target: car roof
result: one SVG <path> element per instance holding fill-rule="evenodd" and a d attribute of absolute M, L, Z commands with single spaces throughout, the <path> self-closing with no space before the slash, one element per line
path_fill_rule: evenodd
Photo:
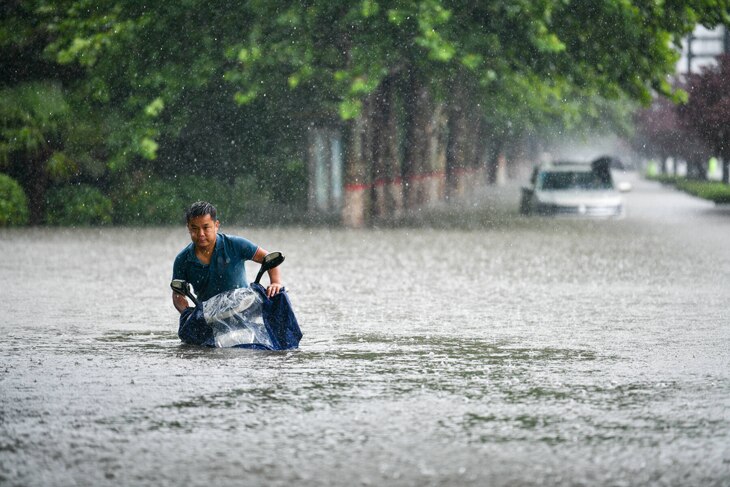
<path fill-rule="evenodd" d="M 554 161 L 538 165 L 539 171 L 571 172 L 589 172 L 593 169 L 590 163 L 575 161 Z"/>

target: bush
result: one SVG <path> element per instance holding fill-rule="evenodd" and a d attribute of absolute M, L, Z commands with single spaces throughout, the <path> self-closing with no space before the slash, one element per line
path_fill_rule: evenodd
<path fill-rule="evenodd" d="M 721 182 L 710 181 L 692 180 L 677 176 L 663 175 L 658 175 L 654 176 L 647 176 L 647 179 L 657 181 L 663 184 L 668 184 L 673 185 L 678 189 L 694 196 L 712 201 L 717 204 L 730 204 L 730 186 Z"/>
<path fill-rule="evenodd" d="M 167 181 L 160 179 L 147 179 L 141 183 L 129 180 L 122 182 L 114 196 L 114 223 L 129 225 L 153 225 L 179 223 L 182 219 L 185 203 L 179 196 L 173 181 Z"/>
<path fill-rule="evenodd" d="M 192 203 L 198 201 L 207 201 L 213 204 L 218 210 L 218 218 L 227 220 L 234 214 L 231 204 L 231 187 L 221 181 L 211 178 L 206 178 L 194 176 L 184 176 L 176 179 L 176 187 L 177 193 L 183 204 L 183 208 L 180 214 L 178 221 L 182 221 L 184 210 Z"/>
<path fill-rule="evenodd" d="M 196 201 L 204 200 L 214 204 L 218 210 L 218 218 L 226 224 L 245 224 L 259 221 L 258 216 L 263 208 L 270 204 L 270 195 L 254 177 L 237 178 L 233 185 L 223 183 L 215 179 L 192 176 L 186 176 L 178 179 L 177 186 L 178 194 L 185 203 L 185 207 Z"/>
<path fill-rule="evenodd" d="M 260 182 L 261 186 L 266 188 L 270 191 L 272 195 L 276 195 L 275 201 L 284 205 L 301 205 L 306 204 L 307 195 L 306 192 L 307 170 L 304 160 L 292 159 L 281 163 L 272 163 L 270 167 L 275 168 L 270 171 L 259 171 L 265 174 L 264 178 Z"/>
<path fill-rule="evenodd" d="M 679 180 L 676 184 L 677 188 L 695 196 L 715 202 L 717 204 L 730 204 L 730 186 L 720 182 L 701 181 Z"/>
<path fill-rule="evenodd" d="M 191 176 L 176 178 L 158 178 L 137 174 L 115 182 L 112 198 L 108 198 L 97 188 L 84 184 L 61 186 L 49 191 L 46 198 L 47 208 L 45 218 L 46 224 L 67 226 L 108 224 L 112 222 L 124 225 L 175 225 L 184 223 L 184 212 L 191 203 L 201 200 L 212 202 L 219 210 L 218 217 L 228 224 L 254 224 L 268 221 L 264 211 L 273 203 L 267 185 L 252 177 L 238 178 L 232 186 L 216 179 Z M 29 216 L 27 201 L 22 189 L 15 181 L 0 173 L 0 226 L 26 224 Z"/>
<path fill-rule="evenodd" d="M 268 207 L 271 203 L 271 198 L 268 191 L 262 188 L 260 184 L 252 177 L 244 177 L 236 180 L 229 193 L 229 217 L 227 217 L 229 223 L 247 224 L 248 223 L 259 223 L 263 208 Z"/>
<path fill-rule="evenodd" d="M 268 193 L 260 188 L 256 181 L 251 178 L 238 179 L 232 186 L 216 179 L 193 176 L 185 176 L 176 178 L 155 179 L 150 176 L 139 182 L 130 179 L 120 183 L 114 197 L 114 221 L 119 224 L 134 225 L 167 225 L 183 223 L 184 212 L 191 203 L 202 200 L 212 202 L 219 211 L 218 217 L 228 224 L 252 221 L 248 216 L 270 203 Z"/>
<path fill-rule="evenodd" d="M 27 198 L 21 186 L 12 178 L 4 174 L 0 174 L 0 227 L 5 226 L 25 225 L 28 221 L 29 213 Z"/>
<path fill-rule="evenodd" d="M 75 226 L 100 225 L 112 223 L 112 204 L 110 199 L 101 193 L 99 189 L 89 185 L 80 184 L 60 187 L 49 191 L 47 198 L 46 223 L 52 225 Z"/>
<path fill-rule="evenodd" d="M 662 184 L 675 185 L 682 177 L 666 174 L 647 174 L 646 179 L 658 182 Z"/>

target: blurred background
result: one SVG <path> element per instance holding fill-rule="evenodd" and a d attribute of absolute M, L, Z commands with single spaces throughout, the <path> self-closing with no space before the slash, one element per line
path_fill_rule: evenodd
<path fill-rule="evenodd" d="M 183 208 L 193 200 L 210 199 L 217 204 L 226 222 L 252 224 L 325 223 L 357 227 L 389 224 L 526 179 L 535 164 L 550 158 L 589 160 L 604 154 L 619 159 L 624 166 L 683 187 L 684 179 L 722 183 L 686 185 L 691 191 L 719 202 L 727 201 L 730 71 L 727 7 L 712 1 L 659 3 L 533 1 L 464 3 L 440 0 L 385 2 L 164 2 L 88 0 L 9 0 L 0 7 L 0 118 L 0 225 L 152 225 L 181 223 Z"/>

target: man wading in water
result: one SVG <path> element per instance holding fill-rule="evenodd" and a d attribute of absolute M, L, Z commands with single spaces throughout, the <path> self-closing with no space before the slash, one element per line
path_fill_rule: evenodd
<path fill-rule="evenodd" d="M 248 287 L 244 264 L 246 260 L 252 260 L 260 264 L 268 252 L 242 237 L 217 233 L 221 223 L 217 219 L 217 210 L 213 205 L 207 202 L 200 201 L 192 204 L 186 213 L 187 228 L 193 241 L 177 255 L 173 267 L 173 279 L 180 279 L 190 283 L 200 301 L 204 301 L 222 292 Z M 282 287 L 278 267 L 268 270 L 270 283 L 266 290 L 268 298 L 278 294 Z M 185 297 L 173 292 L 172 296 L 173 304 L 180 314 L 188 308 L 188 302 Z"/>

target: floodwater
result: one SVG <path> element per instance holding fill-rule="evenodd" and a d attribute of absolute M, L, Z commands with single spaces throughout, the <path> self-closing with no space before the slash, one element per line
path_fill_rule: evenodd
<path fill-rule="evenodd" d="M 173 258 L 188 240 L 184 229 L 26 229 L 1 231 L 0 484 L 9 486 L 406 485 L 730 485 L 730 211 L 648 182 L 636 181 L 627 198 L 628 216 L 621 221 L 588 221 L 517 217 L 517 192 L 510 193 L 485 217 L 477 207 L 465 221 L 451 221 L 447 228 L 361 230 L 287 228 L 271 229 L 224 228 L 288 256 L 281 271 L 305 336 L 299 350 L 283 353 L 189 347 L 180 344 L 168 286 Z"/>

